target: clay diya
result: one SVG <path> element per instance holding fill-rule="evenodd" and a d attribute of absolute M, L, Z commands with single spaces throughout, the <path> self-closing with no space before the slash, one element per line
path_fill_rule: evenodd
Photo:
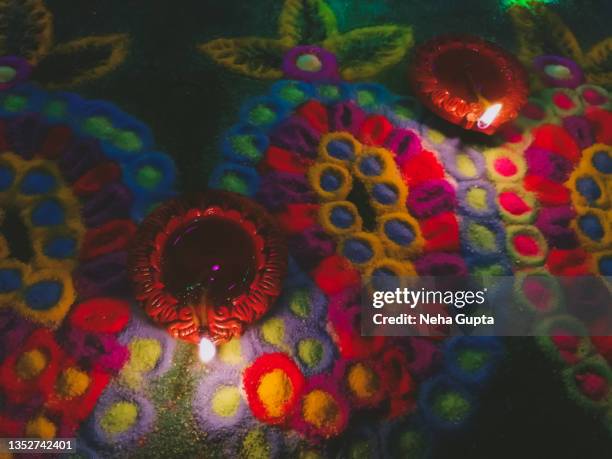
<path fill-rule="evenodd" d="M 137 297 L 152 320 L 165 328 L 171 336 L 200 345 L 200 353 L 203 360 L 214 353 L 215 346 L 242 334 L 244 328 L 261 317 L 280 293 L 287 262 L 287 250 L 282 235 L 264 209 L 247 198 L 228 192 L 210 191 L 173 199 L 162 204 L 143 221 L 135 237 L 130 258 L 130 267 Z"/>
<path fill-rule="evenodd" d="M 523 105 L 527 102 L 528 92 L 528 81 L 526 71 L 515 57 L 498 46 L 475 36 L 467 35 L 440 36 L 417 48 L 410 74 L 410 80 L 416 94 L 423 104 L 439 116 L 466 129 L 492 134 L 503 124 L 515 118 Z"/>

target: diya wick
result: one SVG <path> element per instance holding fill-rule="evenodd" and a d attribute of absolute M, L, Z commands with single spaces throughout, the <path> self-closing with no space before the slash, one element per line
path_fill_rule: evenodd
<path fill-rule="evenodd" d="M 514 119 L 527 101 L 528 91 L 528 82 L 525 70 L 515 57 L 498 46 L 475 36 L 467 35 L 450 35 L 438 37 L 420 46 L 417 50 L 409 75 L 412 86 L 417 96 L 424 105 L 439 116 L 466 129 L 492 135 L 501 125 Z"/>
<path fill-rule="evenodd" d="M 130 255 L 130 269 L 136 296 L 151 319 L 166 329 L 171 336 L 198 345 L 200 358 L 205 362 L 212 360 L 216 352 L 215 346 L 241 335 L 245 328 L 265 314 L 280 292 L 287 264 L 287 249 L 281 233 L 272 219 L 263 208 L 247 198 L 228 192 L 210 191 L 172 199 L 162 204 L 143 220 L 136 234 Z"/>

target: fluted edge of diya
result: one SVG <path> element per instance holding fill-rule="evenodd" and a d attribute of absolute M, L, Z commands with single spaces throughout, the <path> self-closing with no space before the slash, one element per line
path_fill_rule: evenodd
<path fill-rule="evenodd" d="M 417 48 L 409 72 L 409 79 L 414 91 L 423 104 L 439 116 L 466 129 L 492 134 L 503 124 L 517 117 L 521 108 L 527 101 L 529 90 L 527 72 L 517 58 L 497 45 L 476 36 L 468 35 L 443 35 L 427 42 Z"/>
<path fill-rule="evenodd" d="M 133 240 L 129 258 L 129 267 L 135 290 L 136 297 L 150 318 L 165 329 L 173 337 L 196 344 L 204 337 L 217 345 L 241 335 L 245 327 L 262 317 L 280 293 L 287 266 L 287 247 L 283 236 L 270 215 L 260 206 L 247 198 L 232 193 L 219 191 L 207 191 L 183 196 L 167 201 L 154 210 L 141 224 Z M 203 304 L 195 302 L 189 302 L 170 287 L 170 281 L 177 277 L 168 270 L 165 260 L 167 250 L 176 234 L 186 233 L 195 225 L 211 222 L 220 227 L 216 237 L 204 238 L 204 244 L 216 244 L 217 249 L 233 252 L 238 257 L 242 251 L 253 253 L 247 262 L 252 268 L 248 283 L 242 291 L 230 299 Z M 186 277 L 190 276 L 197 266 L 184 259 Z M 246 241 L 251 241 L 247 250 L 242 246 Z M 227 229 L 231 230 L 225 240 L 213 240 L 223 239 Z"/>

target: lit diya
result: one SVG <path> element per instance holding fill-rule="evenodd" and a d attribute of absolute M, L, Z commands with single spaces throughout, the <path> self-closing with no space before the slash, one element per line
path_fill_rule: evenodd
<path fill-rule="evenodd" d="M 466 35 L 440 36 L 417 48 L 410 74 L 410 78 L 416 94 L 424 105 L 441 117 L 464 128 L 489 134 L 494 133 L 499 126 L 515 118 L 523 105 L 527 102 L 528 92 L 528 82 L 525 70 L 516 58 L 498 46 L 475 36 Z"/>
<path fill-rule="evenodd" d="M 159 206 L 142 223 L 135 237 L 130 260 L 131 273 L 136 289 L 136 296 L 149 316 L 168 331 L 171 336 L 200 345 L 200 353 L 203 360 L 208 360 L 214 356 L 215 346 L 241 334 L 246 326 L 261 317 L 280 293 L 282 280 L 286 271 L 287 251 L 282 235 L 264 209 L 247 198 L 227 192 L 211 191 L 173 199 Z"/>

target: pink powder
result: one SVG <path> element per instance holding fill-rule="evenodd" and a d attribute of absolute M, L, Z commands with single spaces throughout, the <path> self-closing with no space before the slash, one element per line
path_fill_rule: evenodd
<path fill-rule="evenodd" d="M 531 210 L 531 209 L 520 196 L 513 192 L 504 192 L 499 195 L 499 201 L 501 206 L 507 211 L 513 215 L 521 215 Z"/>
<path fill-rule="evenodd" d="M 550 309 L 553 297 L 553 294 L 548 287 L 541 282 L 537 277 L 526 278 L 522 286 L 523 292 L 531 304 L 538 310 L 542 311 Z"/>
<path fill-rule="evenodd" d="M 607 100 L 603 95 L 593 89 L 587 88 L 582 93 L 582 97 L 591 105 L 600 105 L 604 104 Z"/>
<path fill-rule="evenodd" d="M 540 120 L 544 118 L 545 112 L 541 107 L 536 104 L 532 103 L 528 103 L 521 111 L 521 115 L 527 118 L 534 120 Z"/>
<path fill-rule="evenodd" d="M 593 400 L 599 400 L 606 396 L 608 391 L 608 386 L 605 378 L 600 375 L 593 373 L 583 373 L 575 376 L 576 380 L 580 387 L 583 393 Z"/>
<path fill-rule="evenodd" d="M 516 174 L 518 170 L 516 165 L 508 157 L 502 157 L 495 160 L 494 165 L 495 170 L 501 175 L 508 177 Z"/>
<path fill-rule="evenodd" d="M 520 234 L 514 237 L 514 245 L 516 250 L 523 256 L 534 256 L 538 254 L 539 248 L 537 243 L 534 238 L 528 235 Z"/>
<path fill-rule="evenodd" d="M 574 103 L 570 97 L 565 94 L 561 92 L 557 92 L 553 97 L 553 101 L 557 107 L 558 107 L 564 110 L 568 110 L 574 107 Z"/>

